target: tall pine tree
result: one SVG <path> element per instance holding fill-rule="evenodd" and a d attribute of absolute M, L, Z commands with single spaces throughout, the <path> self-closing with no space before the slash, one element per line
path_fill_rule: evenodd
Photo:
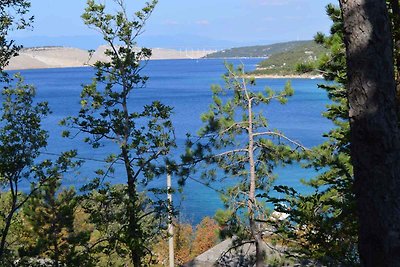
<path fill-rule="evenodd" d="M 265 223 L 268 213 L 262 199 L 267 195 L 274 180 L 273 169 L 276 165 L 290 161 L 296 156 L 295 149 L 302 146 L 278 131 L 269 128 L 268 122 L 262 111 L 262 107 L 277 99 L 283 105 L 293 93 L 290 83 L 286 83 L 285 89 L 277 93 L 268 88 L 264 91 L 252 88 L 255 84 L 255 80 L 246 78 L 242 66 L 236 71 L 232 65 L 227 65 L 227 73 L 224 77 L 226 87 L 212 86 L 213 96 L 213 101 L 208 112 L 202 114 L 202 120 L 205 125 L 199 132 L 199 141 L 195 142 L 188 140 L 186 154 L 182 157 L 185 164 L 192 164 L 206 163 L 202 168 L 197 167 L 190 169 L 194 172 L 200 170 L 201 176 L 208 184 L 216 180 L 227 183 L 227 189 L 223 192 L 225 203 L 233 216 L 230 220 L 235 222 L 235 228 L 240 231 L 242 243 L 254 243 L 256 250 L 256 266 L 264 266 L 266 260 L 265 243 L 263 238 L 266 233 L 267 227 Z"/>
<path fill-rule="evenodd" d="M 348 81 L 346 85 L 348 93 L 350 126 L 351 156 L 354 169 L 354 185 L 359 221 L 359 248 L 361 263 L 366 266 L 398 266 L 400 261 L 400 224 L 400 194 L 400 138 L 399 119 L 394 67 L 392 27 L 386 1 L 356 0 L 352 1 L 340 1 L 344 25 L 344 39 L 346 46 L 346 53 Z"/>
<path fill-rule="evenodd" d="M 319 172 L 318 176 L 304 183 L 314 189 L 314 194 L 302 194 L 291 188 L 281 186 L 275 188 L 279 191 L 286 194 L 286 198 L 272 199 L 278 206 L 280 211 L 290 214 L 290 223 L 277 225 L 279 235 L 284 236 L 294 248 L 296 255 L 332 266 L 342 265 L 349 266 L 355 266 L 359 264 L 359 259 L 357 249 L 358 242 L 357 233 L 358 225 L 353 188 L 353 169 L 350 158 L 350 138 L 348 116 L 347 92 L 345 86 L 347 81 L 345 49 L 343 39 L 343 26 L 340 9 L 333 5 L 328 5 L 326 10 L 333 23 L 331 27 L 331 32 L 329 36 L 320 33 L 316 35 L 315 40 L 329 49 L 329 53 L 321 57 L 317 63 L 318 69 L 329 83 L 319 85 L 320 88 L 326 90 L 332 103 L 328 105 L 324 117 L 332 121 L 336 127 L 324 135 L 328 139 L 307 154 L 305 167 L 312 168 Z"/>
<path fill-rule="evenodd" d="M 80 166 L 81 161 L 74 161 L 73 158 L 77 155 L 76 151 L 71 151 L 62 154 L 54 163 L 50 161 L 45 161 L 40 171 L 40 175 L 48 182 L 34 192 L 27 202 L 23 209 L 23 216 L 25 223 L 25 231 L 29 232 L 36 241 L 30 246 L 24 245 L 19 249 L 20 257 L 27 262 L 32 262 L 33 257 L 51 260 L 53 266 L 95 266 L 87 248 L 89 246 L 90 232 L 88 227 L 84 228 L 80 225 L 77 225 L 77 217 L 81 208 L 80 203 L 80 199 L 73 188 L 63 188 L 61 184 L 63 176 L 72 169 Z"/>
<path fill-rule="evenodd" d="M 316 148 L 314 156 L 308 165 L 323 173 L 306 184 L 315 188 L 315 193 L 310 195 L 302 195 L 289 188 L 280 187 L 279 190 L 288 193 L 288 201 L 290 208 L 281 207 L 283 211 L 291 214 L 291 221 L 295 223 L 296 227 L 282 226 L 280 233 L 289 233 L 288 237 L 294 240 L 302 240 L 299 252 L 306 258 L 311 258 L 328 265 L 345 265 L 356 266 L 360 264 L 358 252 L 358 221 L 354 190 L 354 180 L 353 169 L 350 157 L 350 131 L 349 122 L 348 93 L 345 87 L 347 80 L 346 49 L 344 45 L 343 21 L 340 8 L 328 4 L 327 11 L 333 22 L 330 37 L 319 33 L 316 37 L 316 41 L 325 45 L 330 49 L 330 53 L 319 60 L 319 70 L 327 81 L 336 82 L 319 86 L 327 90 L 330 99 L 334 101 L 334 105 L 329 105 L 325 117 L 332 120 L 337 127 L 325 135 L 330 139 L 320 146 Z M 399 1 L 386 1 L 390 14 L 392 30 L 392 38 L 395 45 L 393 49 L 394 55 L 399 55 L 398 36 L 399 16 Z M 398 56 L 394 56 L 394 68 L 397 81 L 399 72 Z M 298 231 L 298 225 L 303 225 L 303 231 Z M 284 199 L 274 200 L 278 202 Z"/>
<path fill-rule="evenodd" d="M 118 197 L 124 200 L 126 214 L 120 218 L 118 222 L 121 226 L 116 237 L 120 244 L 124 244 L 128 249 L 133 266 L 142 266 L 147 264 L 145 257 L 151 253 L 149 242 L 157 230 L 157 226 L 152 226 L 153 231 L 147 231 L 146 220 L 153 216 L 158 217 L 167 206 L 162 201 L 146 196 L 149 192 L 148 184 L 160 171 L 155 160 L 164 158 L 175 145 L 173 127 L 170 118 L 172 109 L 157 100 L 141 108 L 134 108 L 134 95 L 136 90 L 144 89 L 148 77 L 142 75 L 141 71 L 151 55 L 151 50 L 137 47 L 136 42 L 156 5 L 157 1 L 148 2 L 140 11 L 130 14 L 127 9 L 127 3 L 122 0 L 114 0 L 118 10 L 115 14 L 108 13 L 105 5 L 89 0 L 82 18 L 87 25 L 99 31 L 108 46 L 105 53 L 110 60 L 106 62 L 96 62 L 94 66 L 96 73 L 92 83 L 84 86 L 81 95 L 81 109 L 77 117 L 66 119 L 65 123 L 83 133 L 87 134 L 85 140 L 95 148 L 101 148 L 101 142 L 107 142 L 117 148 L 117 152 L 106 159 L 110 167 L 106 170 L 96 172 L 100 177 L 94 180 L 92 188 L 96 188 L 111 173 L 115 166 L 122 166 L 122 172 L 127 185 L 123 187 L 124 195 Z M 107 185 L 97 192 L 104 195 L 103 199 L 117 195 Z M 151 192 L 161 191 L 156 189 Z"/>

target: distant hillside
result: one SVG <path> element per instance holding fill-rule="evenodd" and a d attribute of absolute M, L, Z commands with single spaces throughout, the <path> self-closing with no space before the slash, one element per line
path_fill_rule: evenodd
<path fill-rule="evenodd" d="M 295 49 L 295 48 L 300 47 L 309 46 L 314 41 L 293 41 L 291 42 L 279 43 L 268 45 L 252 46 L 242 47 L 227 49 L 215 52 L 207 55 L 206 58 L 235 58 L 256 57 L 268 57 L 273 55 L 279 53 Z"/>
<path fill-rule="evenodd" d="M 314 62 L 322 55 L 328 52 L 328 50 L 322 46 L 317 44 L 313 41 L 299 43 L 291 48 L 285 50 L 285 51 L 272 54 L 265 60 L 260 63 L 255 71 L 250 74 L 257 75 L 275 75 L 286 76 L 295 75 L 299 74 L 299 71 L 303 73 L 307 73 L 309 75 L 315 75 L 319 74 L 315 71 L 313 71 L 314 67 Z M 299 65 L 303 65 L 301 69 L 299 69 Z"/>
<path fill-rule="evenodd" d="M 108 61 L 109 59 L 104 53 L 107 47 L 105 46 L 100 46 L 90 58 L 88 51 L 76 48 L 52 46 L 47 46 L 45 47 L 41 47 L 25 48 L 20 51 L 19 56 L 12 58 L 9 65 L 5 69 L 10 70 L 35 69 L 50 68 L 77 67 L 81 67 L 94 64 L 97 60 L 104 61 Z M 152 55 L 151 59 L 198 59 L 214 51 L 180 51 L 171 49 L 153 48 L 152 51 Z"/>

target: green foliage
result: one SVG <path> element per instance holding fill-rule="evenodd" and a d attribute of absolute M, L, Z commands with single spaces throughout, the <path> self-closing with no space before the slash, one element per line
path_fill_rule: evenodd
<path fill-rule="evenodd" d="M 1 156 L 0 163 L 1 181 L 7 183 L 20 174 L 19 179 L 28 174 L 23 172 L 29 172 L 29 167 L 33 165 L 34 161 L 39 155 L 39 150 L 47 145 L 47 132 L 41 129 L 41 119 L 50 113 L 47 102 L 43 102 L 34 104 L 35 88 L 29 85 L 24 84 L 23 78 L 18 75 L 14 76 L 17 80 L 15 86 L 5 86 L 2 92 L 2 98 L 4 99 L 1 110 L 1 118 L 2 126 L 0 130 L 0 152 Z"/>
<path fill-rule="evenodd" d="M 7 38 L 10 32 L 14 30 L 18 30 L 23 29 L 29 26 L 33 21 L 33 17 L 27 17 L 28 12 L 30 7 L 30 2 L 26 0 L 0 0 L 0 69 L 1 75 L 0 80 L 4 79 L 7 80 L 7 74 L 3 72 L 4 68 L 8 65 L 10 58 L 16 56 L 21 48 L 21 46 L 15 44 L 14 40 L 8 40 Z"/>
<path fill-rule="evenodd" d="M 324 135 L 328 140 L 315 148 L 308 156 L 307 167 L 320 171 L 318 176 L 304 183 L 314 189 L 314 193 L 308 195 L 300 194 L 291 188 L 280 186 L 275 189 L 284 194 L 286 198 L 273 200 L 278 206 L 278 210 L 290 214 L 290 222 L 277 225 L 279 235 L 284 235 L 295 244 L 301 244 L 300 247 L 295 245 L 297 253 L 307 259 L 313 259 L 327 266 L 359 266 L 357 247 L 357 230 L 358 226 L 354 195 L 352 190 L 353 178 L 353 169 L 350 159 L 350 146 L 347 96 L 345 88 L 346 78 L 346 69 L 345 48 L 343 42 L 343 27 L 339 8 L 332 5 L 327 5 L 327 13 L 333 21 L 330 37 L 320 33 L 316 35 L 315 40 L 331 51 L 319 60 L 319 67 L 323 72 L 325 80 L 332 82 L 318 86 L 327 91 L 329 97 L 333 103 L 328 106 L 324 116 L 333 122 L 336 127 Z"/>
<path fill-rule="evenodd" d="M 308 73 L 314 75 L 320 74 L 315 63 L 319 58 L 324 56 L 328 51 L 328 49 L 321 45 L 317 43 L 311 41 L 307 41 L 284 51 L 277 53 L 273 54 L 259 64 L 256 70 L 250 74 L 257 75 L 295 75 L 301 73 Z"/>
<path fill-rule="evenodd" d="M 48 162 L 45 170 L 41 167 L 42 175 L 46 177 L 47 182 L 32 194 L 23 209 L 23 215 L 26 222 L 25 231 L 30 232 L 35 242 L 30 245 L 26 245 L 22 246 L 18 249 L 20 257 L 29 259 L 35 257 L 51 259 L 54 266 L 61 266 L 66 264 L 69 266 L 94 266 L 84 246 L 88 243 L 90 237 L 90 233 L 75 225 L 75 220 L 76 212 L 79 206 L 79 200 L 73 188 L 68 189 L 60 187 L 63 174 L 71 169 L 79 166 L 80 162 L 72 161 L 76 155 L 76 151 L 71 151 L 62 154 L 55 163 Z"/>
<path fill-rule="evenodd" d="M 256 192 L 268 193 L 275 179 L 272 172 L 274 167 L 280 164 L 288 163 L 297 158 L 297 152 L 289 145 L 302 146 L 288 138 L 278 131 L 269 129 L 268 122 L 264 115 L 262 107 L 272 101 L 276 100 L 283 104 L 294 93 L 289 82 L 282 92 L 276 92 L 268 88 L 263 91 L 254 90 L 255 80 L 243 78 L 244 71 L 241 66 L 236 71 L 232 65 L 227 65 L 227 73 L 224 77 L 226 87 L 212 86 L 213 102 L 210 106 L 209 111 L 203 114 L 201 118 L 205 126 L 199 130 L 199 142 L 187 141 L 186 153 L 182 157 L 183 163 L 193 167 L 191 164 L 200 165 L 183 172 L 184 175 L 200 172 L 200 176 L 207 184 L 217 180 L 222 181 L 229 178 L 221 192 L 222 197 L 231 217 L 223 219 L 227 226 L 231 227 L 229 231 L 239 235 L 244 239 L 254 239 L 259 238 L 257 242 L 261 242 L 259 228 L 255 226 L 255 222 L 262 220 L 268 215 L 262 199 L 257 197 Z"/>
<path fill-rule="evenodd" d="M 1 261 L 1 266 L 12 266 L 12 261 L 18 258 L 18 250 L 19 248 L 28 244 L 33 244 L 34 240 L 30 232 L 26 229 L 23 216 L 21 212 L 14 213 L 10 227 L 6 237 L 6 247 L 3 258 Z M 6 192 L 2 192 L 0 195 L 0 208 L 1 212 L 0 229 L 5 229 L 6 223 L 6 212 L 10 210 L 12 206 L 12 195 L 10 191 Z M 20 197 L 23 197 L 27 195 L 21 194 Z"/>
<path fill-rule="evenodd" d="M 83 229 L 79 229 L 75 224 L 75 213 L 78 208 L 79 198 L 77 197 L 74 189 L 62 189 L 59 193 L 60 187 L 60 180 L 54 176 L 46 185 L 36 192 L 29 200 L 24 210 L 24 216 L 27 222 L 26 230 L 30 229 L 36 240 L 35 245 L 19 249 L 20 256 L 38 257 L 51 259 L 55 266 L 62 266 L 66 264 L 69 266 L 95 266 L 91 260 L 84 246 L 88 243 L 90 236 L 90 232 Z"/>
<path fill-rule="evenodd" d="M 232 216 L 232 211 L 228 210 L 220 209 L 218 209 L 215 214 L 214 217 L 215 221 L 219 224 L 220 227 L 226 226 L 229 220 Z"/>
<path fill-rule="evenodd" d="M 292 41 L 290 42 L 279 43 L 268 45 L 250 46 L 244 47 L 240 47 L 222 50 L 207 55 L 206 58 L 236 58 L 259 57 L 269 57 L 276 54 L 288 51 L 307 45 L 313 46 L 312 41 Z"/>
<path fill-rule="evenodd" d="M 287 97 L 291 96 L 293 91 L 288 83 L 284 91 L 277 93 L 268 88 L 263 92 L 252 91 L 247 86 L 254 86 L 256 82 L 252 79 L 245 79 L 244 84 L 240 77 L 244 70 L 240 69 L 236 72 L 231 65 L 227 65 L 228 75 L 224 77 L 226 84 L 226 89 L 219 86 L 213 86 L 213 101 L 208 112 L 202 114 L 201 118 L 205 125 L 199 132 L 199 136 L 208 141 L 203 143 L 191 144 L 196 146 L 188 149 L 184 159 L 194 159 L 189 157 L 201 157 L 208 164 L 215 164 L 224 171 L 224 174 L 232 177 L 237 176 L 245 178 L 250 174 L 245 165 L 248 163 L 248 140 L 245 138 L 248 133 L 249 121 L 251 118 L 254 130 L 261 129 L 266 131 L 256 137 L 256 145 L 259 150 L 256 157 L 259 159 L 256 170 L 259 174 L 260 179 L 267 179 L 264 181 L 260 180 L 260 185 L 267 189 L 272 181 L 270 175 L 273 165 L 285 157 L 274 157 L 282 151 L 288 154 L 292 151 L 288 146 L 275 146 L 271 140 L 264 138 L 269 135 L 276 139 L 279 143 L 284 140 L 281 133 L 274 131 L 268 131 L 268 127 L 267 120 L 261 112 L 255 112 L 249 117 L 248 112 L 248 100 L 251 99 L 253 109 L 262 104 L 267 104 L 274 100 L 278 100 L 282 103 L 285 103 Z M 212 180 L 217 178 L 218 173 L 212 169 L 203 175 Z M 262 162 L 262 159 L 271 159 L 271 162 Z M 225 151 L 221 150 L 230 148 L 233 150 Z"/>
<path fill-rule="evenodd" d="M 38 171 L 43 163 L 37 165 L 35 161 L 38 157 L 41 149 L 47 145 L 47 132 L 41 129 L 41 119 L 50 113 L 46 102 L 34 103 L 35 88 L 24 83 L 21 76 L 15 75 L 16 82 L 7 84 L 2 91 L 3 103 L 1 109 L 0 126 L 0 184 L 5 191 L 10 191 L 11 195 L 7 204 L 8 209 L 2 210 L 1 215 L 4 224 L 0 231 L 1 240 L 0 247 L 0 261 L 4 263 L 5 255 L 8 251 L 7 246 L 7 237 L 15 215 L 19 209 L 23 206 L 30 196 L 21 194 L 20 187 L 21 181 L 31 185 L 31 194 L 46 182 Z"/>
<path fill-rule="evenodd" d="M 132 238 L 126 230 L 129 226 L 129 219 L 127 211 L 130 203 L 127 186 L 122 184 L 116 185 L 104 185 L 101 189 L 92 191 L 83 198 L 81 202 L 81 207 L 88 216 L 87 221 L 93 228 L 89 244 L 91 257 L 95 258 L 96 266 L 125 266 L 130 260 L 131 254 L 129 243 Z M 142 246 L 149 249 L 155 242 L 162 229 L 163 223 L 158 215 L 154 210 L 151 200 L 147 198 L 144 194 L 140 194 L 139 198 L 135 204 L 139 207 L 134 211 L 138 212 L 137 216 L 143 218 L 140 222 L 140 231 L 141 236 L 136 237 L 138 241 L 142 241 Z M 149 250 L 143 260 L 143 265 L 154 261 L 153 255 Z"/>
<path fill-rule="evenodd" d="M 306 63 L 301 63 L 297 65 L 296 66 L 296 72 L 301 73 L 301 74 L 313 72 L 316 68 L 315 64 L 312 62 L 304 62 Z"/>
<path fill-rule="evenodd" d="M 97 225 L 101 223 L 109 225 L 103 217 L 107 218 L 113 226 L 100 232 L 108 239 L 96 244 L 101 252 L 109 255 L 115 253 L 123 258 L 129 257 L 131 262 L 135 266 L 142 266 L 148 264 L 147 255 L 151 253 L 148 243 L 160 228 L 152 223 L 155 218 L 160 219 L 162 215 L 166 215 L 166 203 L 162 197 L 148 197 L 148 194 L 166 193 L 164 189 L 148 189 L 148 183 L 156 176 L 166 171 L 165 166 L 159 166 L 160 162 L 167 156 L 171 148 L 175 146 L 174 132 L 170 116 L 173 109 L 157 101 L 143 107 L 140 112 L 138 107 L 131 113 L 129 101 L 135 91 L 144 88 L 148 77 L 142 76 L 140 72 L 151 55 L 151 50 L 145 48 L 137 49 L 136 44 L 137 37 L 142 33 L 145 23 L 151 14 L 157 2 L 153 1 L 146 4 L 144 8 L 132 16 L 128 14 L 124 1 L 120 0 L 115 1 L 120 10 L 113 14 L 108 13 L 105 5 L 89 0 L 82 18 L 88 26 L 101 32 L 103 39 L 108 43 L 108 48 L 105 53 L 109 58 L 109 62 L 96 62 L 94 66 L 96 73 L 92 83 L 84 86 L 81 95 L 81 109 L 78 116 L 66 119 L 62 123 L 85 134 L 85 142 L 90 143 L 94 149 L 100 148 L 103 142 L 115 143 L 119 151 L 106 157 L 107 166 L 103 169 L 96 171 L 97 178 L 82 189 L 89 192 L 88 197 L 93 197 L 89 190 L 98 189 L 95 195 L 100 204 L 104 200 L 106 204 L 119 203 L 120 207 L 113 206 L 111 211 L 122 212 L 117 217 L 103 209 L 96 210 L 90 209 L 90 220 Z M 114 174 L 115 167 L 122 163 L 127 185 L 120 190 L 116 190 L 103 182 Z M 70 132 L 65 132 L 63 136 L 70 137 Z"/>

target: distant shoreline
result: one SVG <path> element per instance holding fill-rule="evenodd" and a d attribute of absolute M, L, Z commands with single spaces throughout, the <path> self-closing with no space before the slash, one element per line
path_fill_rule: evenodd
<path fill-rule="evenodd" d="M 308 75 L 310 74 L 294 75 L 295 74 L 287 75 L 269 74 L 257 75 L 248 74 L 244 75 L 245 78 L 266 79 L 323 79 L 323 75 Z M 14 71 L 35 70 L 56 69 L 80 68 L 88 68 L 92 67 L 92 65 L 84 64 L 85 65 L 71 66 L 57 66 L 39 67 L 23 68 L 19 69 L 11 68 L 6 68 L 6 71 Z M 203 58 L 197 59 L 179 58 L 173 59 L 168 58 L 164 59 L 150 59 L 151 61 L 155 61 L 160 60 L 158 61 L 169 60 L 204 60 L 215 59 L 213 58 Z"/>
<path fill-rule="evenodd" d="M 20 68 L 19 69 L 15 68 L 10 68 L 6 67 L 5 70 L 6 71 L 18 71 L 33 70 L 37 70 L 56 69 L 60 69 L 79 68 L 89 68 L 94 66 L 95 65 L 82 64 L 84 65 L 68 66 L 52 66 L 40 67 Z M 208 60 L 210 59 L 205 59 L 199 58 L 201 59 L 180 58 L 164 58 L 151 59 L 150 57 L 149 61 L 155 61 L 174 60 Z"/>
<path fill-rule="evenodd" d="M 231 59 L 267 59 L 269 58 L 264 56 L 260 57 L 250 57 L 252 56 L 248 57 L 211 57 L 205 56 L 204 59 L 220 59 L 224 60 Z"/>
<path fill-rule="evenodd" d="M 254 77 L 256 79 L 323 79 L 323 76 L 321 75 L 254 75 L 256 76 L 251 76 Z"/>
<path fill-rule="evenodd" d="M 23 68 L 18 69 L 14 68 L 5 68 L 5 71 L 17 72 L 22 71 L 41 70 L 45 70 L 60 69 L 64 69 L 81 68 L 88 68 L 92 66 L 87 65 L 83 65 L 81 66 L 71 66 L 51 67 L 41 67 Z"/>
<path fill-rule="evenodd" d="M 110 61 L 109 57 L 105 55 L 105 51 L 109 48 L 106 46 L 101 46 L 90 56 L 89 51 L 81 49 L 69 47 L 39 47 L 25 48 L 20 51 L 19 55 L 11 59 L 9 64 L 4 70 L 22 70 L 45 69 L 80 67 L 87 67 L 92 65 L 98 61 L 108 62 Z M 166 60 L 171 59 L 175 60 L 182 59 L 191 59 L 196 60 L 202 58 L 213 51 L 202 50 L 182 51 L 172 49 L 152 48 L 151 47 L 152 53 L 150 60 Z M 138 50 L 141 48 L 134 48 Z"/>
<path fill-rule="evenodd" d="M 245 75 L 246 78 L 265 79 L 323 79 L 323 76 L 321 75 L 300 74 L 281 75 L 277 74 L 261 74 L 253 75 L 250 73 Z"/>

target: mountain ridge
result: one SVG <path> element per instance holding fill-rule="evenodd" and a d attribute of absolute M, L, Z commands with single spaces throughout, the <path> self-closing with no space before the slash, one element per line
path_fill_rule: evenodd
<path fill-rule="evenodd" d="M 245 46 L 238 47 L 221 50 L 214 53 L 209 54 L 204 58 L 243 58 L 252 57 L 265 58 L 275 54 L 291 50 L 299 46 L 307 45 L 313 42 L 312 40 L 303 40 L 301 41 L 296 41 L 282 42 L 265 45 Z"/>

